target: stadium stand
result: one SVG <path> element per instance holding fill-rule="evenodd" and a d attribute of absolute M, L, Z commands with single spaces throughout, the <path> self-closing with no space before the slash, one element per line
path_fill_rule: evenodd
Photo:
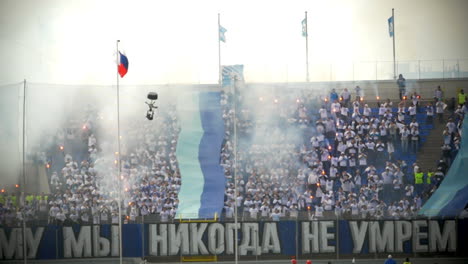
<path fill-rule="evenodd" d="M 466 111 L 466 106 L 459 108 L 454 114 L 457 123 L 446 125 L 449 135 L 450 156 L 445 149 L 436 171 L 420 167 L 417 155 L 434 126 L 416 93 L 409 98 L 398 103 L 387 100 L 373 104 L 363 101 L 346 91 L 335 92 L 319 97 L 305 90 L 281 96 L 278 91 L 262 97 L 241 91 L 239 97 L 223 91 L 218 95 L 224 127 L 220 162 L 225 178 L 224 202 L 220 196 L 215 203 L 223 205 L 222 217 L 227 220 L 233 219 L 234 205 L 238 205 L 240 218 L 251 220 L 264 219 L 277 220 L 290 218 L 315 219 L 343 218 L 348 219 L 404 219 L 416 217 L 419 210 L 439 186 L 458 148 L 462 117 Z M 136 119 L 122 130 L 124 141 L 121 152 L 108 156 L 101 155 L 109 148 L 104 128 L 100 122 L 98 113 L 90 107 L 70 118 L 66 128 L 45 139 L 53 142 L 51 149 L 38 150 L 37 161 L 46 166 L 51 194 L 27 194 L 25 204 L 27 220 L 64 224 L 118 223 L 118 185 L 116 170 L 116 158 L 120 155 L 122 167 L 121 182 L 123 212 L 126 224 L 141 221 L 171 221 L 175 217 L 180 204 L 179 196 L 184 184 L 179 157 L 179 141 L 183 128 L 175 104 L 163 111 L 151 122 Z M 4 225 L 17 225 L 22 218 L 18 200 L 15 195 L 1 194 L 0 222 Z M 234 144 L 237 144 L 237 178 L 234 177 Z M 234 181 L 237 181 L 238 195 L 234 193 Z M 237 124 L 237 134 L 233 133 L 233 124 Z M 233 111 L 233 104 L 237 105 L 237 111 Z"/>

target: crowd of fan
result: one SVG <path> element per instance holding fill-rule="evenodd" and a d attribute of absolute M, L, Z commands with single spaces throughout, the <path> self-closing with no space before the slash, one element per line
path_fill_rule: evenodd
<path fill-rule="evenodd" d="M 138 216 L 157 214 L 163 222 L 175 214 L 178 203 L 177 195 L 182 181 L 178 173 L 175 150 L 179 128 L 175 110 L 172 106 L 152 123 L 137 119 L 122 131 L 122 139 L 121 153 L 115 152 L 118 148 L 115 140 L 109 140 L 111 136 L 99 113 L 91 109 L 84 111 L 84 115 L 71 119 L 63 130 L 58 131 L 56 135 L 49 137 L 53 147 L 37 154 L 37 161 L 46 166 L 50 182 L 51 193 L 38 195 L 26 194 L 23 208 L 18 206 L 24 202 L 18 200 L 22 197 L 16 194 L 0 195 L 0 224 L 11 225 L 20 224 L 23 217 L 32 223 L 38 223 L 45 219 L 50 223 L 67 224 L 79 223 L 86 224 L 111 223 L 116 224 L 119 220 L 119 188 L 121 188 L 122 210 L 125 222 L 135 221 Z M 117 161 L 119 154 L 121 159 L 121 179 L 119 182 Z"/>
<path fill-rule="evenodd" d="M 459 108 L 447 124 L 444 134 L 443 157 L 436 170 L 428 169 L 424 173 L 417 163 L 409 165 L 405 162 L 406 155 L 417 153 L 420 140 L 420 126 L 416 118 L 417 113 L 426 111 L 427 123 L 433 123 L 434 109 L 442 123 L 446 106 L 439 100 L 424 107 L 420 106 L 419 96 L 414 94 L 394 107 L 390 100 L 380 103 L 374 110 L 363 102 L 360 88 L 356 87 L 355 101 L 347 88 L 339 94 L 333 89 L 329 96 L 319 98 L 307 92 L 281 100 L 269 98 L 255 98 L 264 110 L 255 109 L 247 96 L 235 96 L 224 92 L 221 97 L 226 135 L 222 148 L 220 162 L 226 177 L 226 184 L 223 217 L 233 219 L 236 203 L 239 215 L 246 219 L 268 219 L 295 218 L 301 215 L 314 219 L 342 217 L 349 218 L 394 219 L 415 217 L 418 210 L 442 180 L 458 148 L 460 139 L 459 132 L 464 109 Z M 78 121 L 70 122 L 71 129 L 59 132 L 54 139 L 57 145 L 63 146 L 65 141 L 75 139 L 88 147 L 85 154 L 72 156 L 73 150 L 63 150 L 63 168 L 54 171 L 51 158 L 43 157 L 50 177 L 51 195 L 26 195 L 24 207 L 20 207 L 15 195 L 0 195 L 0 222 L 7 225 L 18 223 L 24 218 L 32 221 L 47 218 L 50 223 L 77 224 L 119 223 L 118 199 L 122 199 L 122 214 L 125 222 L 135 222 L 140 217 L 156 216 L 158 221 L 169 221 L 174 218 L 179 201 L 178 193 L 183 182 L 179 173 L 176 155 L 176 146 L 180 129 L 175 106 L 169 106 L 151 122 L 135 119 L 122 130 L 122 144 L 120 152 L 114 152 L 117 140 L 106 142 L 109 137 L 97 111 L 89 110 Z M 121 174 L 119 179 L 117 159 L 121 158 Z M 235 103 L 238 107 L 237 112 L 232 108 Z M 237 143 L 237 157 L 233 152 Z M 233 192 L 237 183 L 238 193 Z M 103 153 L 114 153 L 107 157 Z M 235 124 L 237 133 L 233 133 Z"/>
<path fill-rule="evenodd" d="M 414 218 L 422 205 L 436 189 L 442 180 L 456 152 L 451 152 L 450 160 L 445 158 L 438 163 L 436 169 L 428 168 L 424 171 L 416 162 L 408 166 L 404 160 L 410 153 L 414 154 L 419 150 L 420 134 L 420 125 L 417 121 L 416 114 L 426 111 L 426 123 L 432 125 L 434 111 L 438 114 L 439 122 L 443 122 L 446 106 L 441 97 L 440 87 L 435 93 L 435 103 L 422 107 L 419 102 L 420 96 L 415 93 L 405 98 L 395 108 L 390 100 L 378 104 L 376 112 L 361 101 L 361 89 L 357 86 L 355 100 L 351 102 L 351 94 L 346 88 L 339 94 L 333 90 L 329 96 L 318 102 L 322 106 L 316 112 L 317 102 L 307 96 L 286 98 L 282 105 L 276 98 L 269 101 L 282 110 L 275 114 L 280 117 L 278 129 L 271 129 L 262 136 L 269 138 L 262 143 L 256 142 L 249 147 L 239 147 L 238 167 L 233 169 L 232 134 L 223 151 L 222 164 L 228 177 L 228 186 L 226 192 L 225 212 L 228 218 L 232 217 L 235 205 L 239 207 L 239 213 L 246 218 L 279 220 L 283 217 L 295 217 L 304 212 L 312 219 L 336 217 L 386 219 Z M 245 107 L 237 118 L 240 128 L 251 128 L 246 131 L 259 131 L 258 123 L 269 122 L 259 117 L 244 118 L 245 113 L 251 113 L 255 110 Z M 460 126 L 454 125 L 452 118 L 447 123 L 447 132 L 451 139 L 451 146 L 458 150 Z M 293 142 L 284 126 L 297 126 L 300 139 Z M 229 125 L 234 122 L 234 115 L 226 109 L 225 117 Z M 239 194 L 234 196 L 234 170 L 237 170 L 237 183 Z M 464 110 L 460 107 L 455 111 L 460 121 Z M 315 128 L 312 134 L 302 133 L 310 127 Z M 258 104 L 264 103 L 265 99 L 260 96 Z M 275 106 L 270 109 L 275 113 Z"/>

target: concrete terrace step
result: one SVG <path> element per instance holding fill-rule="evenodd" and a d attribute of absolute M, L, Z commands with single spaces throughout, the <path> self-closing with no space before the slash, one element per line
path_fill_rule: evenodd
<path fill-rule="evenodd" d="M 423 171 L 427 169 L 434 168 L 437 162 L 440 158 L 442 152 L 441 147 L 443 140 L 442 134 L 445 127 L 445 123 L 448 118 L 448 113 L 444 115 L 444 123 L 440 123 L 436 120 L 434 120 L 434 124 L 433 129 L 429 131 L 429 133 L 426 137 L 425 142 L 420 149 L 417 156 L 418 158 L 418 163 L 420 167 Z"/>

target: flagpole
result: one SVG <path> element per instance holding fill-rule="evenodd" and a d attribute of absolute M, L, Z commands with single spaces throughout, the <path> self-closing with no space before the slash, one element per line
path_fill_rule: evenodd
<path fill-rule="evenodd" d="M 231 91 L 233 100 L 232 100 L 234 116 L 233 125 L 233 137 L 234 135 L 233 141 L 234 163 L 234 193 L 234 219 L 235 229 L 234 227 L 235 237 L 234 247 L 235 255 L 235 264 L 239 263 L 238 262 L 238 218 L 237 195 L 238 197 L 237 188 L 237 135 L 236 110 L 235 81 L 234 77 L 231 81 Z M 222 79 L 221 56 L 221 47 L 220 43 L 221 41 L 220 36 L 221 30 L 220 32 L 221 27 L 220 22 L 220 15 L 218 12 L 218 51 L 219 81 L 219 85 L 220 91 L 222 88 Z"/>
<path fill-rule="evenodd" d="M 234 114 L 233 121 L 233 132 L 234 140 L 233 138 L 234 170 L 234 180 L 235 196 L 234 194 L 235 202 L 234 213 L 235 217 L 234 221 L 235 225 L 235 264 L 239 263 L 238 262 L 238 212 L 237 199 L 238 195 L 237 180 L 237 120 L 237 116 L 236 95 L 235 97 L 236 89 L 236 79 L 232 78 L 232 82 L 231 86 L 233 90 L 232 94 L 233 98 L 232 102 L 233 106 L 233 116 Z"/>
<path fill-rule="evenodd" d="M 308 82 L 310 81 L 309 76 L 309 72 L 308 51 L 308 28 L 307 11 L 305 11 L 305 29 L 306 37 L 305 35 L 306 41 L 306 81 Z"/>
<path fill-rule="evenodd" d="M 394 75 L 394 79 L 396 79 L 396 63 L 395 46 L 395 21 L 394 12 L 394 8 L 392 8 L 392 12 L 393 26 L 393 61 Z"/>
<path fill-rule="evenodd" d="M 218 75 L 219 81 L 218 79 L 220 91 L 222 87 L 222 83 L 221 66 L 221 46 L 220 41 L 221 43 L 220 36 L 220 26 L 221 28 L 220 21 L 220 13 L 218 13 Z"/>
<path fill-rule="evenodd" d="M 122 182 L 121 175 L 121 150 L 120 145 L 121 147 L 120 140 L 120 123 L 119 90 L 119 74 L 117 69 L 116 81 L 117 79 L 117 90 L 116 88 L 117 96 L 117 132 L 118 138 L 117 136 L 118 144 L 118 153 L 117 157 L 118 175 L 117 174 L 118 180 L 118 202 L 119 220 L 118 225 L 119 223 L 119 263 L 122 264 L 123 260 L 122 243 L 122 212 L 121 203 L 122 205 L 121 196 L 121 186 Z M 116 40 L 116 49 L 117 63 L 119 63 L 119 44 L 120 40 Z"/>
<path fill-rule="evenodd" d="M 24 263 L 27 264 L 27 252 L 26 229 L 26 222 L 25 201 L 26 183 L 25 160 L 25 130 L 26 104 L 26 79 L 24 79 L 23 88 L 23 112 L 22 141 L 22 182 L 23 180 L 22 186 L 23 184 L 21 196 L 22 204 L 22 212 L 21 212 L 23 220 L 22 226 L 23 232 L 22 231 L 23 247 Z"/>

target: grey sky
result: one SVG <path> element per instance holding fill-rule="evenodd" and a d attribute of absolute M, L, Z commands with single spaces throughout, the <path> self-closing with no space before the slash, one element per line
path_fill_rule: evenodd
<path fill-rule="evenodd" d="M 387 20 L 394 6 L 396 13 L 397 59 L 404 60 L 468 59 L 468 0 L 398 0 L 264 1 L 141 1 L 114 1 L 4 0 L 0 0 L 0 55 L 3 65 L 0 75 L 0 83 L 18 82 L 25 78 L 32 82 L 75 84 L 115 84 L 115 39 L 122 39 L 121 48 L 130 58 L 130 70 L 123 82 L 130 84 L 173 83 L 216 83 L 218 78 L 217 13 L 221 12 L 221 23 L 227 30 L 227 42 L 222 44 L 222 64 L 245 64 L 246 81 L 304 81 L 305 65 L 304 39 L 301 35 L 301 21 L 306 10 L 309 15 L 309 56 L 312 80 L 320 80 L 332 63 L 337 77 L 348 76 L 352 61 L 392 61 L 392 41 L 388 34 Z"/>

